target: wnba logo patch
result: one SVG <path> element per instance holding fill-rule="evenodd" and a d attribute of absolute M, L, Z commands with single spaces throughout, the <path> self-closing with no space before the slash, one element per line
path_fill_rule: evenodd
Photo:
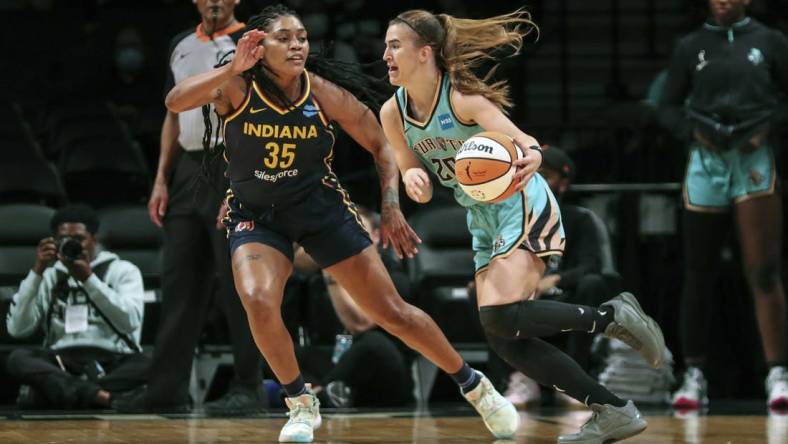
<path fill-rule="evenodd" d="M 439 123 L 442 130 L 446 130 L 454 127 L 454 124 L 452 119 L 450 115 L 448 114 L 443 114 L 438 116 Z"/>
<path fill-rule="evenodd" d="M 243 221 L 238 223 L 234 229 L 235 232 L 249 231 L 253 231 L 255 226 L 255 225 L 254 221 Z"/>
<path fill-rule="evenodd" d="M 303 109 L 302 114 L 306 117 L 310 118 L 313 117 L 318 114 L 318 109 L 315 105 L 306 104 Z"/>

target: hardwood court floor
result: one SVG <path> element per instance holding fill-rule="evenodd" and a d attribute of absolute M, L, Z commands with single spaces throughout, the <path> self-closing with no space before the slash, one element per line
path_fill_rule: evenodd
<path fill-rule="evenodd" d="M 282 414 L 269 417 L 230 419 L 196 417 L 176 419 L 153 415 L 76 415 L 55 420 L 42 416 L 26 416 L 21 420 L 0 420 L 0 443 L 85 443 L 145 443 L 202 444 L 225 443 L 263 443 L 276 442 L 279 429 L 285 420 Z M 323 425 L 316 434 L 315 443 L 351 443 L 555 443 L 558 434 L 575 431 L 590 415 L 584 411 L 565 411 L 554 414 L 521 413 L 522 424 L 514 441 L 494 440 L 476 416 L 440 417 L 433 411 L 431 416 L 421 416 L 410 413 L 325 414 Z M 660 416 L 653 414 L 648 415 L 649 427 L 644 433 L 627 441 L 634 443 L 747 443 L 788 444 L 788 415 L 757 415 L 699 416 L 679 418 L 672 416 Z"/>

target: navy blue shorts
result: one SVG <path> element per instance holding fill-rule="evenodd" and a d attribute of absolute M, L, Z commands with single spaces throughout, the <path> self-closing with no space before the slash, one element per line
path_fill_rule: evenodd
<path fill-rule="evenodd" d="M 325 185 L 319 185 L 305 198 L 297 202 L 269 206 L 253 209 L 239 200 L 230 189 L 227 194 L 228 213 L 224 220 L 224 224 L 227 230 L 231 256 L 240 245 L 252 242 L 264 244 L 281 252 L 292 261 L 293 257 L 293 242 L 300 244 L 311 257 L 323 268 L 333 265 L 345 259 L 356 255 L 372 244 L 370 238 L 361 221 L 356 207 L 342 188 L 330 188 Z"/>

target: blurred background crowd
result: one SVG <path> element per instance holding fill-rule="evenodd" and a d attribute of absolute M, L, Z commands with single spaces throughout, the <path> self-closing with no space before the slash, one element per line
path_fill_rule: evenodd
<path fill-rule="evenodd" d="M 465 17 L 486 17 L 526 6 L 540 29 L 538 40 L 527 42 L 523 55 L 506 61 L 497 76 L 508 79 L 514 104 L 512 120 L 544 144 L 561 147 L 572 163 L 560 201 L 578 204 L 594 212 L 601 228 L 605 273 L 615 276 L 613 285 L 635 291 L 644 307 L 662 326 L 679 375 L 681 368 L 678 310 L 682 286 L 681 188 L 687 157 L 687 147 L 658 123 L 656 108 L 671 55 L 679 38 L 698 28 L 708 16 L 707 0 L 549 0 L 478 2 L 458 0 L 406 0 L 374 3 L 362 0 L 285 1 L 301 15 L 313 50 L 324 49 L 331 57 L 364 64 L 369 73 L 384 77 L 383 38 L 388 20 L 404 9 L 419 8 Z M 96 234 L 101 245 L 139 267 L 146 292 L 140 341 L 144 349 L 153 345 L 160 314 L 162 232 L 149 221 L 145 206 L 156 174 L 171 38 L 198 25 L 200 18 L 192 2 L 185 0 L 4 0 L 0 2 L 4 64 L 0 74 L 0 248 L 0 296 L 4 317 L 14 293 L 35 259 L 35 245 L 50 232 L 50 219 L 56 210 L 70 203 L 87 203 L 97 211 L 101 224 Z M 472 268 L 439 272 L 427 262 L 455 250 L 469 253 L 467 233 L 432 234 L 435 221 L 457 221 L 457 230 L 464 231 L 464 215 L 453 210 L 450 195 L 439 195 L 426 207 L 409 202 L 402 194 L 403 211 L 434 256 L 396 263 L 405 296 L 432 314 L 449 338 L 472 356 L 483 341 L 465 285 L 472 277 Z M 710 396 L 720 398 L 762 398 L 766 371 L 752 304 L 740 261 L 736 238 L 733 232 L 723 247 L 720 274 L 707 285 L 715 288 L 707 363 Z M 290 280 L 283 309 L 289 330 L 300 347 L 321 347 L 327 358 L 306 371 L 328 374 L 338 361 L 327 363 L 340 341 L 338 335 L 360 333 L 331 312 L 338 310 L 318 271 L 304 266 Z M 210 309 L 199 340 L 191 391 L 192 402 L 219 398 L 228 386 L 227 346 L 232 341 L 220 309 Z M 378 183 L 372 158 L 343 135 L 337 143 L 333 168 L 355 202 L 373 211 L 379 206 Z M 774 29 L 788 32 L 788 3 L 784 0 L 752 0 L 748 14 Z M 428 393 L 422 393 L 429 371 L 420 368 L 421 398 L 460 400 L 448 378 L 439 375 Z M 17 339 L 0 330 L 0 364 L 22 344 L 40 344 L 41 337 Z M 583 364 L 603 380 L 608 351 L 599 345 Z M 234 14 L 242 22 L 270 3 L 262 0 L 241 0 Z M 0 404 L 15 404 L 19 395 L 19 383 L 0 386 Z M 788 147 L 788 118 L 774 128 L 773 138 Z M 512 383 L 505 368 L 496 373 L 502 390 Z M 777 172 L 785 174 L 787 159 L 777 148 Z M 415 360 L 402 344 L 394 343 L 407 365 Z M 334 386 L 333 403 L 343 405 L 343 387 Z M 560 171 L 567 161 L 553 159 L 552 167 Z M 0 379 L 11 381 L 2 364 Z M 273 377 L 263 366 L 264 378 Z"/>

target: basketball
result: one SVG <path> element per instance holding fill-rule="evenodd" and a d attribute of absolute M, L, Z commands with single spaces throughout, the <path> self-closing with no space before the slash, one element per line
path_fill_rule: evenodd
<path fill-rule="evenodd" d="M 467 139 L 458 150 L 455 156 L 455 174 L 458 182 L 463 191 L 473 199 L 481 202 L 492 203 L 503 201 L 514 193 L 516 182 L 512 180 L 516 169 L 512 164 L 514 160 L 523 157 L 522 151 L 515 145 L 510 137 L 502 133 L 490 131 L 485 131 L 477 134 Z"/>

